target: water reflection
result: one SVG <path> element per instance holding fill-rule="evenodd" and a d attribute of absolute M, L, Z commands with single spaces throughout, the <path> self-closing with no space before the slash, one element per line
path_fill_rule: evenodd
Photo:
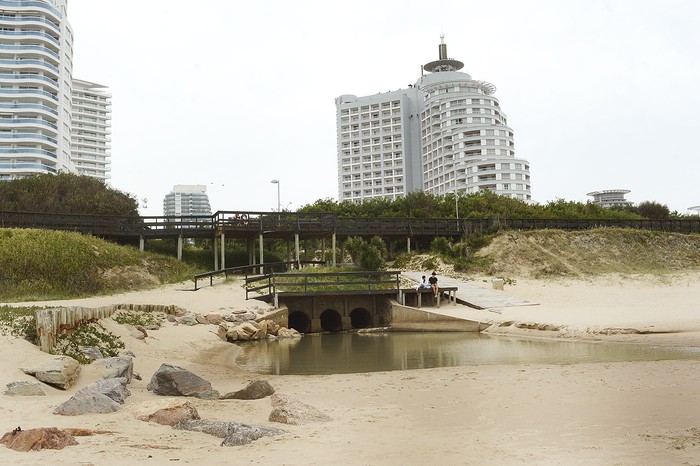
<path fill-rule="evenodd" d="M 248 371 L 264 374 L 322 374 L 351 373 L 488 364 L 565 363 L 662 360 L 673 359 L 700 359 L 700 348 L 674 348 L 623 344 L 543 341 L 501 337 L 494 337 L 473 333 L 449 332 L 421 333 L 393 333 L 361 334 L 351 333 L 316 335 L 306 335 L 301 339 L 288 339 L 239 343 L 241 350 L 235 363 Z"/>

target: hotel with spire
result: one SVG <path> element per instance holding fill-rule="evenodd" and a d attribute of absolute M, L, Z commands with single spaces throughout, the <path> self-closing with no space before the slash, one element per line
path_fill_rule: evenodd
<path fill-rule="evenodd" d="M 465 66 L 462 62 L 448 57 L 446 44 L 442 35 L 438 59 L 423 66 L 422 76 L 410 88 L 368 96 L 342 95 L 336 99 L 338 183 L 339 201 L 359 202 L 373 198 L 395 199 L 413 191 L 423 191 L 436 195 L 452 193 L 467 194 L 485 190 L 527 201 L 531 199 L 529 161 L 516 157 L 513 130 L 508 126 L 506 116 L 494 94 L 496 89 L 492 83 L 472 79 L 469 74 L 459 71 Z"/>

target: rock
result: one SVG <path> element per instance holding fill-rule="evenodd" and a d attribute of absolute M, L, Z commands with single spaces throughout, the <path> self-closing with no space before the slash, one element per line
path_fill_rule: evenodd
<path fill-rule="evenodd" d="M 247 385 L 244 389 L 234 392 L 227 393 L 219 398 L 222 399 L 230 399 L 251 400 L 260 399 L 271 395 L 274 393 L 274 389 L 267 380 L 254 380 Z"/>
<path fill-rule="evenodd" d="M 149 422 L 154 422 L 163 425 L 174 426 L 179 423 L 184 421 L 199 420 L 200 417 L 194 405 L 193 405 L 188 401 L 183 402 L 176 402 L 167 407 L 158 410 L 150 414 L 138 416 L 137 419 Z"/>
<path fill-rule="evenodd" d="M 223 321 L 223 316 L 219 313 L 210 313 L 205 316 L 206 320 L 209 324 L 218 325 L 222 323 Z"/>
<path fill-rule="evenodd" d="M 166 320 L 169 322 L 175 322 L 177 321 L 176 316 L 169 314 L 167 315 L 166 316 Z"/>
<path fill-rule="evenodd" d="M 80 364 L 73 358 L 66 356 L 59 356 L 20 368 L 24 372 L 35 377 L 41 381 L 61 389 L 67 389 L 72 387 L 80 372 Z"/>
<path fill-rule="evenodd" d="M 133 358 L 126 356 L 120 356 L 116 357 L 108 358 L 93 362 L 92 365 L 96 367 L 101 371 L 101 375 L 103 379 L 109 379 L 123 377 L 127 379 L 127 383 L 131 382 L 133 375 Z"/>
<path fill-rule="evenodd" d="M 22 381 L 18 381 L 16 382 L 11 382 L 7 384 L 7 390 L 2 394 L 10 396 L 46 396 L 46 394 L 41 383 L 36 382 Z"/>
<path fill-rule="evenodd" d="M 181 317 L 180 317 L 178 321 L 180 324 L 189 326 L 193 326 L 198 324 L 196 317 L 193 315 L 185 315 Z"/>
<path fill-rule="evenodd" d="M 312 422 L 325 422 L 332 419 L 314 407 L 284 395 L 273 394 L 271 398 L 273 409 L 269 417 L 269 421 L 293 425 L 300 425 Z"/>
<path fill-rule="evenodd" d="M 301 338 L 301 334 L 296 330 L 292 329 L 289 329 L 285 327 L 281 327 L 278 331 L 277 333 L 277 337 L 280 338 Z"/>
<path fill-rule="evenodd" d="M 220 446 L 235 446 L 248 444 L 256 440 L 265 436 L 273 436 L 285 433 L 285 431 L 271 427 L 261 426 L 254 426 L 232 422 L 203 420 L 195 420 L 191 421 L 183 421 L 174 426 L 175 429 L 193 431 L 206 433 L 224 439 Z"/>
<path fill-rule="evenodd" d="M 136 355 L 130 350 L 126 350 L 122 352 L 121 352 L 120 356 L 127 356 L 132 358 L 136 358 Z"/>
<path fill-rule="evenodd" d="M 204 325 L 209 324 L 209 323 L 205 316 L 201 314 L 195 314 L 195 319 L 199 325 L 200 324 Z"/>
<path fill-rule="evenodd" d="M 123 377 L 98 381 L 80 390 L 71 398 L 57 407 L 54 411 L 55 414 L 66 415 L 70 416 L 91 413 L 106 413 L 118 411 L 130 393 L 126 387 L 127 379 Z"/>
<path fill-rule="evenodd" d="M 278 332 L 281 327 L 279 324 L 274 321 L 270 320 L 265 320 L 260 322 L 260 325 L 265 327 L 266 329 L 268 334 L 277 335 Z"/>
<path fill-rule="evenodd" d="M 32 429 L 24 431 L 15 429 L 15 431 L 6 433 L 0 440 L 0 444 L 4 444 L 8 448 L 17 451 L 25 452 L 30 451 L 37 451 L 47 449 L 61 450 L 67 446 L 77 445 L 78 443 L 73 436 L 62 430 L 53 427 L 49 428 L 42 428 Z"/>
<path fill-rule="evenodd" d="M 99 392 L 107 396 L 120 404 L 124 404 L 125 400 L 131 394 L 127 387 L 127 379 L 123 376 L 118 378 L 113 378 L 99 381 L 84 388 L 83 390 L 93 387 Z"/>
<path fill-rule="evenodd" d="M 225 341 L 227 341 L 227 335 L 229 330 L 228 325 L 228 323 L 224 322 L 223 322 L 218 325 L 217 334 L 219 338 Z"/>
<path fill-rule="evenodd" d="M 98 347 L 90 346 L 85 347 L 81 347 L 80 349 L 84 356 L 92 361 L 94 360 L 103 359 L 104 357 L 101 351 Z"/>
<path fill-rule="evenodd" d="M 137 331 L 141 332 L 144 336 L 144 337 L 148 337 L 148 335 L 147 331 L 145 327 L 141 325 L 137 325 L 136 328 Z"/>
<path fill-rule="evenodd" d="M 88 386 L 78 392 L 67 401 L 56 407 L 54 414 L 69 416 L 73 416 L 92 413 L 108 413 L 115 412 L 121 409 L 121 404 L 104 394 L 99 392 L 97 388 L 93 386 Z"/>
<path fill-rule="evenodd" d="M 205 399 L 219 399 L 219 393 L 212 389 L 211 383 L 205 380 L 191 372 L 183 368 L 163 363 L 153 375 L 147 387 L 147 389 L 157 395 L 168 396 L 192 396 Z"/>
<path fill-rule="evenodd" d="M 143 340 L 146 338 L 147 334 L 144 329 L 143 333 L 142 331 L 130 324 L 123 324 L 125 328 L 129 331 L 131 337 L 135 338 L 136 339 Z M 144 327 L 138 326 L 142 328 Z"/>

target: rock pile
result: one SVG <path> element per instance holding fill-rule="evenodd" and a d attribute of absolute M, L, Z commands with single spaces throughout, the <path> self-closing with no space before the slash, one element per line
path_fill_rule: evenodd
<path fill-rule="evenodd" d="M 283 327 L 271 320 L 264 320 L 259 322 L 252 320 L 239 323 L 226 321 L 219 324 L 218 335 L 221 339 L 229 342 L 283 338 L 301 338 L 300 333 L 296 330 Z"/>

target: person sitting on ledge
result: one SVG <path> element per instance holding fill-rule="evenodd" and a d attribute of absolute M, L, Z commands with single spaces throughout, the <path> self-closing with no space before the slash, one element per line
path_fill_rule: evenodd
<path fill-rule="evenodd" d="M 429 283 L 433 291 L 434 295 L 434 299 L 437 300 L 438 298 L 439 290 L 438 283 L 438 279 L 436 275 L 436 272 L 432 272 L 432 274 L 430 278 L 429 279 Z"/>

